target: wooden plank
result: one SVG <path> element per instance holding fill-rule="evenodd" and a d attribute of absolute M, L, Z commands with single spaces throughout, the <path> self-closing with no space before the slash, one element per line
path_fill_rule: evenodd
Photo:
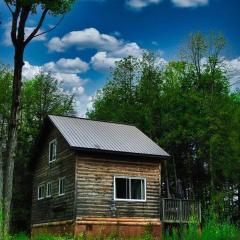
<path fill-rule="evenodd" d="M 99 156 L 94 156 L 92 157 L 79 154 L 77 158 L 77 201 L 76 205 L 77 217 L 85 216 L 88 215 L 100 217 L 102 216 L 107 217 L 114 215 L 118 217 L 149 217 L 153 218 L 159 217 L 160 195 L 160 185 L 161 181 L 160 176 L 160 167 L 158 162 L 152 162 L 148 159 L 140 162 L 136 159 L 129 158 L 125 156 L 116 158 L 112 156 L 112 159 Z M 114 175 L 134 177 L 146 177 L 147 181 L 147 202 L 141 202 L 113 201 L 113 183 Z M 116 210 L 111 210 L 113 205 Z"/>

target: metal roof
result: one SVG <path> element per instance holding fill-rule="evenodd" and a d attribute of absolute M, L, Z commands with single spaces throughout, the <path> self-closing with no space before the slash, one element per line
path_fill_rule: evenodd
<path fill-rule="evenodd" d="M 94 151 L 107 151 L 134 154 L 158 156 L 166 157 L 170 155 L 166 152 L 142 132 L 134 126 L 122 124 L 98 121 L 81 118 L 49 115 L 50 119 L 55 126 L 60 132 L 71 147 L 75 148 L 86 149 Z"/>

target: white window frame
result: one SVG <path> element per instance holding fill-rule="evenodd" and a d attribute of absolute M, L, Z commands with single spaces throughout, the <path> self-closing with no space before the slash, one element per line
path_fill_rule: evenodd
<path fill-rule="evenodd" d="M 145 177 L 137 177 L 121 176 L 114 176 L 114 180 L 113 178 L 114 184 L 113 183 L 114 187 L 114 201 L 118 201 L 135 202 L 146 202 L 147 200 L 147 182 Z M 144 199 L 130 199 L 132 198 L 127 199 L 117 198 L 116 195 L 116 180 L 117 178 L 128 179 L 129 179 L 131 183 L 131 179 L 142 180 L 144 181 Z M 130 183 L 129 190 L 130 196 L 131 198 L 131 185 Z"/>
<path fill-rule="evenodd" d="M 54 139 L 53 140 L 49 142 L 49 163 L 55 162 L 57 158 L 57 139 L 56 138 Z M 54 148 L 55 153 L 54 154 L 55 158 L 53 159 L 51 159 L 51 144 L 54 144 L 55 142 L 55 150 Z"/>
<path fill-rule="evenodd" d="M 66 179 L 65 181 L 66 177 L 62 177 L 58 179 L 58 195 L 61 196 L 65 195 L 65 189 L 66 191 L 65 187 Z M 60 185 L 62 184 L 60 184 L 63 179 L 64 181 L 64 192 L 62 193 L 60 193 Z"/>
<path fill-rule="evenodd" d="M 40 200 L 44 199 L 46 194 L 45 193 L 46 188 L 45 187 L 45 183 L 42 183 L 38 185 L 37 198 L 39 200 Z M 39 191 L 42 186 L 43 188 L 43 194 L 44 196 L 43 197 L 39 197 Z"/>
<path fill-rule="evenodd" d="M 46 198 L 48 198 L 52 197 L 52 182 L 47 182 L 46 185 Z M 51 190 L 50 195 L 48 193 L 49 186 L 51 186 Z"/>

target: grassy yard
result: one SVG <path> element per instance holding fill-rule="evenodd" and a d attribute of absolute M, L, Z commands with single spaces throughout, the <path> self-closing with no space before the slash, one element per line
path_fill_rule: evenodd
<path fill-rule="evenodd" d="M 162 240 L 240 240 L 240 231 L 236 226 L 226 223 L 219 224 L 214 221 L 210 221 L 205 223 L 201 232 L 196 224 L 190 224 L 188 228 L 183 228 L 173 229 L 171 234 L 166 232 Z M 76 238 L 73 240 L 124 240 L 125 239 L 116 234 L 108 237 L 99 236 L 88 238 L 83 235 Z M 39 236 L 33 240 L 72 240 L 74 239 L 70 237 Z M 135 238 L 131 238 L 130 240 L 154 240 L 150 233 L 146 232 L 144 236 Z M 8 239 L 10 240 L 30 240 L 25 234 L 19 234 Z"/>

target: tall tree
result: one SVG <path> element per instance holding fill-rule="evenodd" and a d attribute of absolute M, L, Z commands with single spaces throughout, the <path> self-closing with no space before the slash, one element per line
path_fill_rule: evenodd
<path fill-rule="evenodd" d="M 3 211 L 4 221 L 2 234 L 7 234 L 9 231 L 10 214 L 12 195 L 12 189 L 14 166 L 14 161 L 17 144 L 17 139 L 18 124 L 20 113 L 21 86 L 22 84 L 22 70 L 24 63 L 24 53 L 26 46 L 30 43 L 32 39 L 54 29 L 54 27 L 42 33 L 38 33 L 43 24 L 47 14 L 58 15 L 62 15 L 69 10 L 74 0 L 60 0 L 56 1 L 50 0 L 4 0 L 10 12 L 12 18 L 11 27 L 11 38 L 14 49 L 14 66 L 13 79 L 12 92 L 11 115 L 9 123 L 8 132 L 7 149 L 6 160 L 4 170 L 4 176 L 3 199 L 0 199 L 3 204 Z M 35 14 L 40 11 L 40 18 L 36 26 L 29 36 L 25 36 L 26 24 L 30 16 Z"/>
<path fill-rule="evenodd" d="M 229 87 L 229 80 L 221 65 L 221 54 L 225 41 L 220 35 L 211 35 L 210 39 L 198 33 L 191 36 L 188 45 L 187 54 L 184 60 L 170 62 L 164 67 L 158 65 L 156 59 L 149 54 L 139 61 L 134 70 L 136 72 L 134 88 L 132 90 L 133 100 L 125 102 L 126 92 L 120 86 L 127 78 L 115 74 L 115 81 L 107 83 L 99 96 L 95 100 L 92 111 L 87 115 L 91 118 L 124 122 L 134 124 L 150 136 L 162 146 L 174 157 L 174 161 L 168 161 L 168 166 L 164 168 L 169 170 L 169 183 L 172 197 L 178 195 L 176 183 L 178 177 L 181 181 L 183 190 L 182 198 L 197 198 L 208 204 L 213 194 L 225 191 L 233 203 L 227 203 L 228 209 L 235 209 L 229 212 L 229 216 L 237 218 L 237 212 L 236 195 L 240 176 L 238 171 L 240 167 L 239 160 L 240 139 L 239 126 L 239 112 L 240 108 L 239 99 L 239 92 L 232 94 Z M 166 179 L 163 183 L 163 196 L 169 196 Z M 122 71 L 127 67 L 118 63 L 115 70 L 117 73 Z M 130 113 L 129 109 L 134 109 Z"/>
<path fill-rule="evenodd" d="M 51 74 L 42 73 L 34 77 L 34 78 L 23 83 L 21 107 L 21 112 L 19 126 L 18 143 L 16 155 L 18 161 L 16 161 L 14 178 L 12 210 L 12 231 L 16 232 L 29 230 L 30 222 L 30 213 L 29 204 L 31 203 L 32 195 L 31 188 L 32 190 L 32 171 L 31 164 L 33 148 L 34 143 L 38 136 L 43 124 L 43 122 L 47 115 L 51 114 L 62 115 L 70 115 L 74 114 L 73 105 L 74 105 L 73 96 L 62 90 L 62 84 L 57 81 Z"/>
<path fill-rule="evenodd" d="M 60 114 L 58 115 L 74 114 L 73 105 L 74 105 L 73 96 L 63 90 L 62 84 L 49 74 L 44 73 L 40 73 L 32 79 L 23 82 L 22 91 L 21 111 L 19 123 L 18 138 L 18 143 L 16 153 L 18 161 L 16 161 L 14 178 L 13 191 L 14 192 L 12 205 L 13 209 L 12 215 L 13 231 L 27 231 L 30 223 L 30 212 L 29 205 L 31 202 L 31 192 L 32 174 L 30 161 L 31 159 L 34 142 L 38 135 L 44 120 L 48 114 Z M 10 120 L 11 93 L 11 89 L 13 78 L 12 72 L 5 67 L 1 67 L 0 70 L 0 120 L 1 118 L 0 126 L 1 134 L 0 134 L 2 142 L 6 142 L 7 136 L 6 138 L 9 118 Z M 3 154 L 6 154 L 6 148 L 4 143 L 3 146 Z"/>

